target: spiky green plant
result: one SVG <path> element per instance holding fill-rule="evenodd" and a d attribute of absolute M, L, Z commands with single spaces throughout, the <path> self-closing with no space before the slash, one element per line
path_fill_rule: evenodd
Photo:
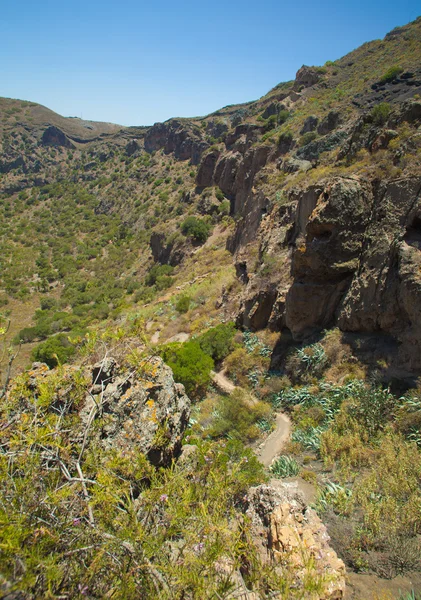
<path fill-rule="evenodd" d="M 296 476 L 299 472 L 300 468 L 299 465 L 295 459 L 287 455 L 283 455 L 274 461 L 270 467 L 271 473 L 276 477 L 283 478 Z"/>

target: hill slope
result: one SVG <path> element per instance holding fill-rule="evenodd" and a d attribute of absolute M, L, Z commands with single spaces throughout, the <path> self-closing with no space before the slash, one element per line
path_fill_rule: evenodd
<path fill-rule="evenodd" d="M 269 433 L 281 409 L 290 416 L 293 436 L 267 475 L 288 478 L 287 490 L 306 489 L 327 525 L 335 549 L 351 573 L 351 598 L 368 598 L 376 592 L 420 588 L 421 393 L 418 380 L 421 371 L 421 18 L 320 67 L 302 66 L 294 81 L 279 84 L 259 100 L 224 108 L 206 117 L 170 120 L 147 127 L 125 127 L 61 117 L 43 107 L 18 100 L 0 99 L 0 334 L 2 341 L 1 436 L 5 453 L 0 455 L 9 534 L 19 525 L 19 536 L 8 541 L 6 589 L 27 590 L 29 599 L 50 590 L 81 595 L 101 580 L 117 593 L 122 579 L 136 595 L 169 597 L 176 581 L 180 597 L 204 597 L 207 581 L 219 597 L 230 598 L 230 585 L 249 586 L 245 597 L 257 599 L 284 590 L 292 597 L 323 597 L 330 580 L 312 570 L 331 568 L 302 554 L 301 574 L 272 565 L 286 553 L 297 530 L 310 544 L 299 523 L 317 523 L 291 493 L 246 489 L 265 478 L 249 447 Z M 194 473 L 182 461 L 165 470 L 178 453 L 188 416 L 172 413 L 171 395 L 186 398 L 177 384 L 154 381 L 163 366 L 156 353 L 166 361 L 195 404 L 187 434 L 198 448 L 190 450 L 199 467 Z M 212 385 L 212 369 L 220 370 L 234 382 L 222 395 Z M 335 561 L 335 597 L 343 597 L 342 562 Z M 51 370 L 41 365 L 9 381 L 33 359 L 47 363 Z M 32 511 L 38 487 L 46 498 L 47 518 L 42 503 Z M 287 513 L 287 539 L 278 536 Z M 102 586 L 94 587 L 93 597 L 104 597 Z M 274 509 L 283 502 L 293 502 L 286 511 Z M 74 559 L 82 552 L 86 565 Z"/>

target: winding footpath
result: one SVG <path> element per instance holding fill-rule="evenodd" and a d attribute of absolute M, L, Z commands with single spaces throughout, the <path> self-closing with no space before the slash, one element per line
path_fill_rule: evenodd
<path fill-rule="evenodd" d="M 262 464 L 267 468 L 271 465 L 272 461 L 281 454 L 284 447 L 290 435 L 291 425 L 289 417 L 283 413 L 277 413 L 275 428 L 256 452 L 257 457 Z"/>
<path fill-rule="evenodd" d="M 291 423 L 289 417 L 283 413 L 278 413 L 276 417 L 275 428 L 266 439 L 259 447 L 256 451 L 257 457 L 266 469 L 271 465 L 272 461 L 281 454 L 284 447 L 290 435 L 291 427 Z M 212 378 L 214 383 L 219 390 L 226 394 L 230 394 L 237 388 L 226 376 L 224 371 L 212 372 Z"/>

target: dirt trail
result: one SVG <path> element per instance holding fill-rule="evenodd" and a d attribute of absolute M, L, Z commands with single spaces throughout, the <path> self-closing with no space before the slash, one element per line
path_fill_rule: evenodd
<path fill-rule="evenodd" d="M 213 372 L 212 370 L 211 376 L 212 374 L 212 379 L 217 388 L 223 392 L 223 393 L 230 394 L 235 390 L 236 386 L 227 378 L 225 374 L 225 370 L 218 372 Z"/>
<path fill-rule="evenodd" d="M 277 456 L 281 454 L 286 442 L 289 438 L 291 427 L 290 419 L 283 413 L 278 413 L 276 417 L 275 428 L 258 449 L 257 448 L 256 454 L 260 462 L 267 468 Z M 212 371 L 212 379 L 215 384 L 223 393 L 230 394 L 237 388 L 226 376 L 224 370 L 217 373 Z"/>
<path fill-rule="evenodd" d="M 278 413 L 276 418 L 275 429 L 266 439 L 256 453 L 259 460 L 265 467 L 269 467 L 274 459 L 281 454 L 286 442 L 289 438 L 291 426 L 290 419 L 283 413 Z"/>

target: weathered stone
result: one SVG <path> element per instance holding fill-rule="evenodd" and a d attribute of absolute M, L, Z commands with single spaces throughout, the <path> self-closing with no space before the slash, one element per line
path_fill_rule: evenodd
<path fill-rule="evenodd" d="M 180 452 L 182 436 L 188 423 L 190 412 L 190 400 L 185 394 L 183 386 L 174 382 L 171 369 L 155 356 L 139 367 L 138 374 L 134 371 L 127 374 L 120 370 L 112 357 L 93 367 L 92 375 L 98 389 L 98 379 L 105 378 L 101 380 L 101 391 L 96 401 L 92 397 L 93 392 L 100 392 L 95 388 L 87 398 L 86 403 L 81 412 L 82 421 L 87 421 L 95 402 L 101 404 L 101 412 L 107 414 L 107 422 L 103 428 L 98 442 L 105 448 L 118 448 L 123 451 L 135 448 L 143 452 L 153 465 L 166 465 Z"/>
<path fill-rule="evenodd" d="M 263 485 L 250 489 L 247 496 L 248 507 L 246 513 L 252 524 L 253 536 L 263 561 L 272 563 L 275 570 L 282 570 L 286 563 L 294 582 L 294 588 L 301 591 L 303 600 L 313 597 L 305 588 L 305 579 L 312 575 L 322 579 L 322 588 L 316 597 L 320 600 L 339 600 L 344 597 L 345 587 L 345 565 L 337 556 L 335 552 L 329 545 L 330 538 L 324 525 L 314 511 L 306 506 L 301 495 L 293 491 L 285 483 L 272 481 L 270 485 Z"/>
<path fill-rule="evenodd" d="M 140 149 L 140 145 L 136 139 L 132 139 L 134 140 L 129 141 L 125 148 L 125 151 L 128 156 L 132 156 L 134 154 Z"/>
<path fill-rule="evenodd" d="M 326 117 L 322 121 L 317 128 L 317 132 L 321 135 L 325 135 L 330 132 L 337 128 L 340 123 L 341 119 L 340 113 L 337 111 L 330 111 Z"/>
<path fill-rule="evenodd" d="M 320 79 L 320 74 L 314 68 L 304 65 L 297 71 L 294 86 L 294 90 L 298 90 L 302 88 L 306 88 L 311 86 L 317 83 Z"/>
<path fill-rule="evenodd" d="M 300 129 L 300 134 L 302 135 L 308 132 L 310 132 L 314 131 L 317 127 L 319 121 L 318 117 L 312 116 L 308 116 L 310 117 L 307 117 L 301 130 Z"/>
<path fill-rule="evenodd" d="M 203 157 L 199 166 L 196 181 L 196 183 L 199 188 L 203 188 L 212 186 L 214 173 L 216 164 L 220 155 L 220 151 L 214 150 L 206 153 Z"/>

